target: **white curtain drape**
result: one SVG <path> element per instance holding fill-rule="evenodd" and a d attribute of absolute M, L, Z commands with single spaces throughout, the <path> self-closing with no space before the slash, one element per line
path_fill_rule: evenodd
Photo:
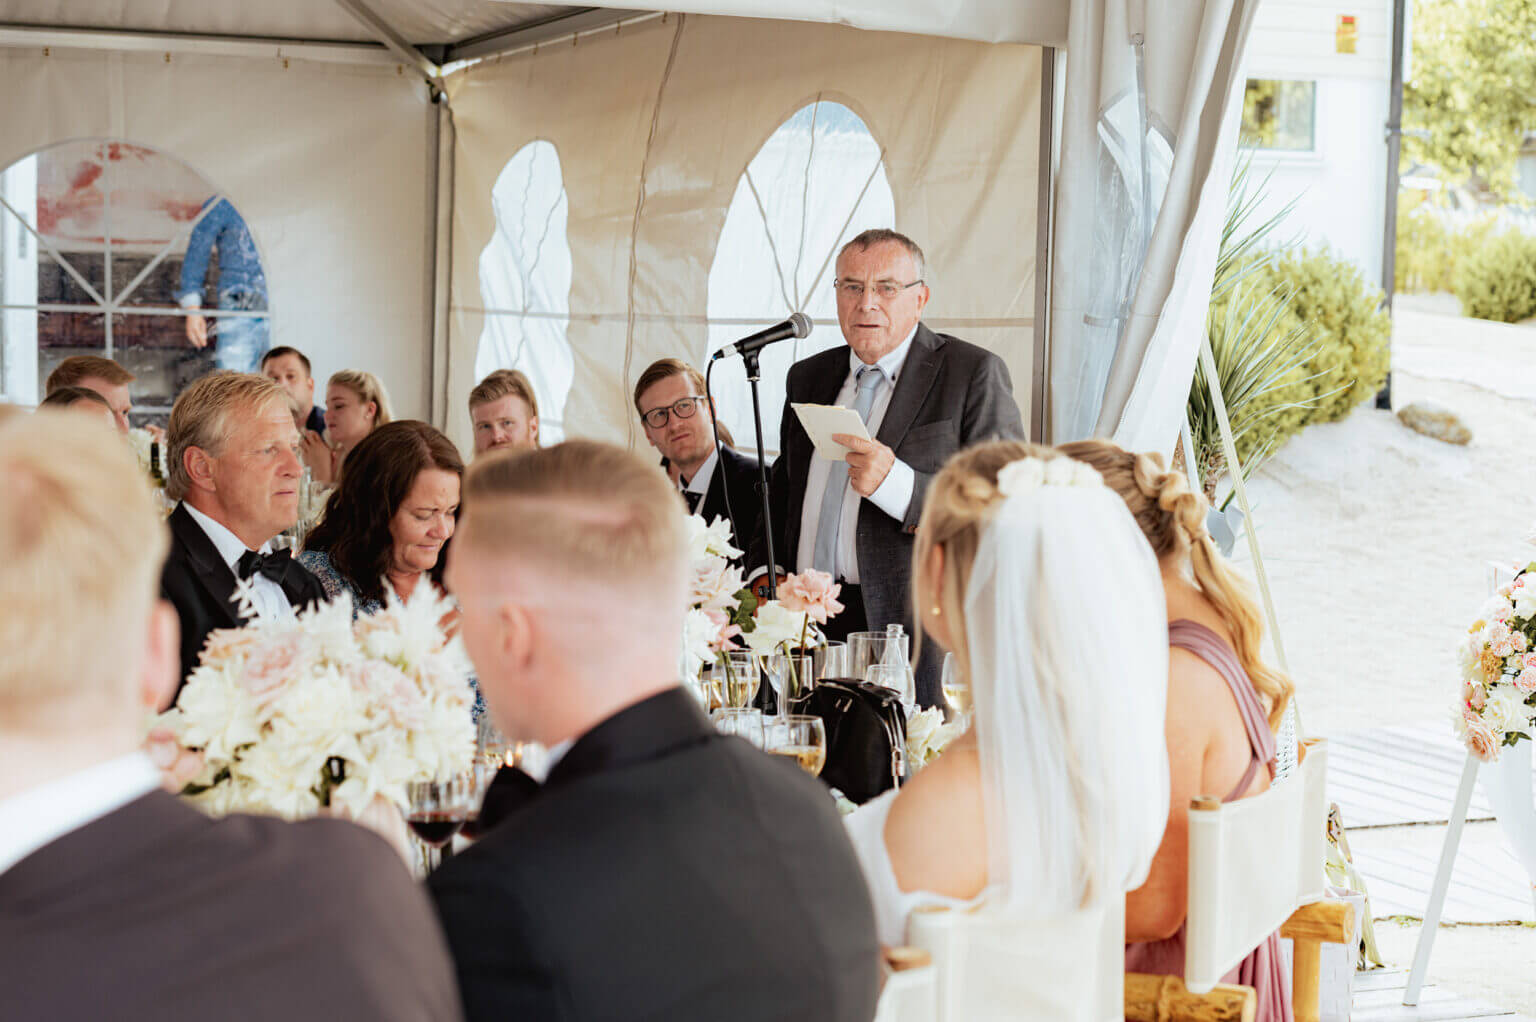
<path fill-rule="evenodd" d="M 1182 417 L 1204 324 L 1225 206 L 1228 171 L 1236 141 L 1235 106 L 1242 53 L 1257 4 L 1254 0 L 1074 0 L 1070 25 L 1052 266 L 1050 439 L 1059 442 L 1091 436 L 1107 436 L 1129 449 L 1172 451 Z"/>

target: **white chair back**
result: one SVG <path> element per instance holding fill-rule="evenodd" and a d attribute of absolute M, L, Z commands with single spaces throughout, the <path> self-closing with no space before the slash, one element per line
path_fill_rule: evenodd
<path fill-rule="evenodd" d="M 1124 955 L 1124 897 L 1115 897 L 1112 905 L 1049 920 L 1014 920 L 985 910 L 913 912 L 908 925 L 909 942 L 933 955 L 935 1022 L 986 1022 L 1021 1019 L 1050 1019 L 1062 1022 L 1119 1022 L 1123 1021 Z"/>
<path fill-rule="evenodd" d="M 874 1022 L 937 1022 L 936 968 L 930 964 L 898 971 L 888 971 L 879 1000 Z"/>
<path fill-rule="evenodd" d="M 1324 892 L 1325 835 L 1327 803 L 1325 798 L 1326 742 L 1309 743 L 1297 768 L 1262 794 L 1209 808 L 1191 809 L 1189 816 L 1189 878 L 1185 982 L 1191 992 L 1205 994 L 1300 906 L 1320 899 Z"/>

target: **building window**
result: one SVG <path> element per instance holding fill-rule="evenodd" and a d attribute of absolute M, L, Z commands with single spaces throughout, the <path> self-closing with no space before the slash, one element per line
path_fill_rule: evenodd
<path fill-rule="evenodd" d="M 761 389 L 766 451 L 776 452 L 788 368 L 797 360 L 842 343 L 832 283 L 836 253 L 844 243 L 867 228 L 896 226 L 894 200 L 883 162 L 883 150 L 860 117 L 843 104 L 818 100 L 798 110 L 772 133 L 742 173 L 726 216 L 707 283 L 708 355 L 744 335 L 803 311 L 817 324 L 808 338 L 777 343 L 761 351 Z M 729 359 L 716 368 L 712 383 L 721 422 L 730 428 L 742 448 L 750 448 L 755 441 L 749 388 L 739 359 Z"/>
<path fill-rule="evenodd" d="M 539 409 L 539 434 L 542 444 L 556 443 L 564 438 L 564 411 L 574 380 L 574 358 L 567 337 L 572 260 L 567 234 L 568 204 L 558 152 L 552 143 L 541 140 L 524 145 L 505 166 L 491 191 L 496 233 L 480 256 L 479 275 L 485 315 L 475 366 L 477 380 L 498 369 L 517 369 L 525 373 L 534 387 Z"/>
<path fill-rule="evenodd" d="M 132 387 L 136 422 L 163 421 L 181 388 L 216 367 L 252 371 L 268 346 L 269 298 L 262 258 L 247 225 L 232 203 L 190 166 L 164 152 L 121 140 L 92 139 L 65 142 L 37 151 L 0 171 L 0 398 L 20 404 L 33 404 L 43 396 L 43 381 L 64 357 L 91 354 L 115 359 L 138 378 Z"/>
<path fill-rule="evenodd" d="M 1243 111 L 1242 144 L 1255 148 L 1284 151 L 1310 152 L 1315 150 L 1316 82 L 1260 79 L 1249 79 L 1246 86 Z"/>

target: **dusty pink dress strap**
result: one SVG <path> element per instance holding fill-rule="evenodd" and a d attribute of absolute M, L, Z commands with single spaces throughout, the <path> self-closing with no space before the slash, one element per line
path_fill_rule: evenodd
<path fill-rule="evenodd" d="M 1211 629 L 1195 621 L 1182 619 L 1169 623 L 1169 646 L 1185 649 L 1199 657 L 1219 673 L 1227 683 L 1241 714 L 1252 753 L 1250 764 L 1238 785 L 1223 801 L 1232 801 L 1248 790 L 1260 765 L 1268 765 L 1272 779 L 1275 769 L 1276 745 L 1262 701 L 1233 649 Z"/>

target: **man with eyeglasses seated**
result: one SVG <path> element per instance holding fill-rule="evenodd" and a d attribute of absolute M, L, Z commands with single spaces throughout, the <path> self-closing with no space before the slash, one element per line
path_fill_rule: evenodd
<path fill-rule="evenodd" d="M 889 229 L 871 229 L 856 236 L 838 254 L 834 286 L 840 327 L 847 344 L 798 361 L 789 371 L 781 435 L 782 451 L 774 466 L 771 487 L 775 553 L 781 569 L 827 571 L 843 584 L 840 600 L 846 608 L 826 629 L 832 639 L 901 622 L 914 634 L 910 587 L 914 537 L 928 486 L 943 464 L 961 448 L 992 439 L 1023 439 L 1023 425 L 1006 366 L 996 354 L 951 336 L 935 333 L 919 321 L 929 298 L 922 250 L 909 237 Z M 849 450 L 843 463 L 819 459 L 791 404 L 845 405 L 857 409 L 872 439 L 840 434 L 835 439 Z M 924 706 L 940 705 L 939 650 L 929 647 L 917 663 L 917 697 Z M 766 565 L 766 551 L 754 545 L 751 564 Z"/>
<path fill-rule="evenodd" d="M 722 425 L 718 454 L 714 434 L 715 417 L 712 403 L 705 395 L 705 381 L 698 369 L 676 358 L 664 358 L 653 363 L 641 375 L 634 388 L 633 399 L 648 441 L 662 456 L 665 469 L 682 494 L 689 511 L 711 521 L 718 517 L 732 521 L 736 547 L 744 550 L 758 539 L 761 516 L 759 461 L 734 449 L 729 431 Z"/>

